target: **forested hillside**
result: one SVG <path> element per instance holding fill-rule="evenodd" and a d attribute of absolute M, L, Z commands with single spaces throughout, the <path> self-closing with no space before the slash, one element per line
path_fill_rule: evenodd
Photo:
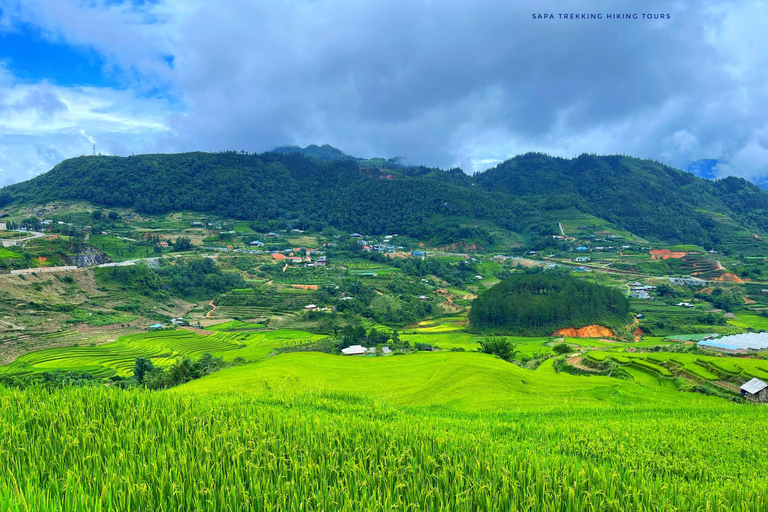
<path fill-rule="evenodd" d="M 475 332 L 492 331 L 513 334 L 530 334 L 547 335 L 558 329 L 572 327 L 578 328 L 593 324 L 620 325 L 627 320 L 630 307 L 628 300 L 620 290 L 563 275 L 545 272 L 536 274 L 519 274 L 506 279 L 479 296 L 473 303 L 469 314 L 470 326 Z"/>
<path fill-rule="evenodd" d="M 739 229 L 762 234 L 768 229 L 768 193 L 737 177 L 712 182 L 652 161 L 620 156 L 581 156 L 570 160 L 532 153 L 516 157 L 472 178 L 457 169 L 447 171 L 422 167 L 404 168 L 393 162 L 338 158 L 326 160 L 304 156 L 315 153 L 335 158 L 345 154 L 327 146 L 260 154 L 234 152 L 139 155 L 130 157 L 90 156 L 66 160 L 41 176 L 0 190 L 0 208 L 11 204 L 44 203 L 59 200 L 85 200 L 106 207 L 130 207 L 141 213 L 156 214 L 184 210 L 213 213 L 258 222 L 266 229 L 280 225 L 319 230 L 327 226 L 373 234 L 396 232 L 446 242 L 471 239 L 484 244 L 491 243 L 487 229 L 493 226 L 524 234 L 532 245 L 552 243 L 551 235 L 556 234 L 557 211 L 570 207 L 606 220 L 615 226 L 652 240 L 717 246 L 733 227 L 716 222 L 712 215 L 728 215 Z"/>
<path fill-rule="evenodd" d="M 576 207 L 579 211 L 599 217 L 636 234 L 653 239 L 713 245 L 717 245 L 720 234 L 708 211 L 722 213 L 730 216 L 748 228 L 764 230 L 768 229 L 768 192 L 743 179 L 732 177 L 717 181 L 709 181 L 653 161 L 621 156 L 597 156 L 584 154 L 574 159 L 564 159 L 536 153 L 530 153 L 509 160 L 475 177 L 476 182 L 488 190 L 502 191 L 518 198 L 524 198 L 537 202 L 545 209 Z"/>

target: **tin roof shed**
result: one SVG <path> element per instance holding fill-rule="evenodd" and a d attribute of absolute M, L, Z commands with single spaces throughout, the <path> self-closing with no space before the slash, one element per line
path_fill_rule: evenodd
<path fill-rule="evenodd" d="M 768 388 L 768 383 L 765 382 L 757 378 L 754 378 L 741 386 L 741 390 L 747 393 L 754 395 L 767 388 Z"/>

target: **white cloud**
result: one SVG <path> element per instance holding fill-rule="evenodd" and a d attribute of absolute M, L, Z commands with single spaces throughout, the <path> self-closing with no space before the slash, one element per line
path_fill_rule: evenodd
<path fill-rule="evenodd" d="M 84 131 L 97 139 L 97 152 L 120 154 L 155 149 L 157 139 L 168 134 L 167 118 L 171 109 L 164 101 L 137 97 L 133 91 L 91 87 L 63 87 L 45 83 L 30 84 L 15 80 L 8 71 L 0 68 L 0 154 L 5 170 L 0 185 L 27 179 L 47 170 L 64 158 L 92 153 L 91 143 L 80 133 Z"/>
<path fill-rule="evenodd" d="M 21 23 L 37 26 L 48 39 L 95 48 L 125 85 L 124 90 L 56 87 L 49 84 L 20 84 L 0 68 L 0 132 L 23 139 L 17 164 L 6 164 L 7 175 L 21 176 L 16 168 L 38 172 L 60 153 L 64 157 L 89 151 L 80 129 L 95 137 L 100 149 L 117 154 L 147 151 L 242 149 L 264 151 L 279 144 L 330 143 L 359 156 L 406 156 L 410 162 L 479 170 L 523 151 L 542 151 L 568 157 L 584 152 L 630 154 L 661 159 L 680 168 L 697 159 L 716 158 L 729 173 L 755 177 L 768 174 L 764 159 L 764 112 L 768 111 L 768 6 L 763 2 L 700 1 L 686 4 L 661 0 L 624 2 L 622 12 L 671 12 L 670 21 L 531 21 L 530 12 L 562 12 L 563 2 L 364 1 L 336 0 L 222 4 L 188 0 L 165 0 L 136 7 L 132 2 L 57 0 L 0 0 L 0 26 L 7 30 Z M 568 9 L 589 12 L 606 10 L 603 2 L 586 0 Z M 184 108 L 146 94 L 158 88 L 168 91 Z M 172 54 L 173 68 L 163 59 Z"/>

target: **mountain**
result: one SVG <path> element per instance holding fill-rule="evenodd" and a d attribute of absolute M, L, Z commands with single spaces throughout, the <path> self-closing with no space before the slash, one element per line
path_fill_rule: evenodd
<path fill-rule="evenodd" d="M 531 246 L 552 245 L 564 209 L 581 212 L 648 239 L 670 243 L 695 243 L 709 248 L 732 242 L 734 235 L 747 242 L 768 232 L 768 193 L 745 180 L 731 177 L 712 182 L 653 161 L 623 156 L 582 155 L 570 160 L 533 152 L 513 158 L 485 172 L 470 177 L 458 169 L 444 170 L 422 167 L 404 168 L 382 159 L 373 167 L 368 160 L 333 158 L 344 154 L 329 146 L 309 146 L 300 152 L 288 150 L 255 154 L 236 152 L 137 155 L 128 157 L 88 156 L 65 160 L 46 173 L 30 180 L 0 189 L 0 207 L 63 200 L 85 200 L 104 207 L 129 207 L 151 215 L 183 210 L 214 213 L 233 218 L 250 220 L 266 229 L 288 225 L 319 230 L 327 226 L 373 234 L 397 232 L 442 243 L 468 239 L 484 245 L 492 243 L 490 232 L 500 229 L 521 233 Z M 320 156 L 306 157 L 307 150 Z"/>
<path fill-rule="evenodd" d="M 537 203 L 541 209 L 550 210 L 574 207 L 581 212 L 593 215 L 638 235 L 651 239 L 708 245 L 716 245 L 735 227 L 730 223 L 723 223 L 723 215 L 735 222 L 740 229 L 765 233 L 768 229 L 768 192 L 741 178 L 730 177 L 715 181 L 709 181 L 654 161 L 621 156 L 600 156 L 583 154 L 573 159 L 558 158 L 536 153 L 530 153 L 513 158 L 475 177 L 476 183 L 488 190 L 498 191 Z"/>
<path fill-rule="evenodd" d="M 303 148 L 294 145 L 288 146 L 279 146 L 271 151 L 275 153 L 288 154 L 298 154 L 323 161 L 350 160 L 357 160 L 356 158 L 349 155 L 334 147 L 327 144 L 319 146 L 313 144 Z"/>

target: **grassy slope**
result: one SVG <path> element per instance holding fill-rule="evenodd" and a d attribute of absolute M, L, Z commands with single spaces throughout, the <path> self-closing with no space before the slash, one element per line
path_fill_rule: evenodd
<path fill-rule="evenodd" d="M 468 411 L 508 409 L 587 403 L 595 404 L 606 403 L 626 404 L 641 403 L 689 403 L 701 400 L 701 396 L 680 393 L 667 383 L 647 383 L 639 387 L 635 382 L 597 376 L 583 377 L 553 372 L 551 359 L 535 370 L 526 370 L 488 355 L 476 353 L 434 352 L 408 356 L 377 358 L 345 357 L 313 353 L 291 353 L 269 358 L 259 363 L 228 369 L 176 389 L 176 393 L 230 393 L 263 395 L 275 392 L 288 394 L 324 390 L 372 397 L 397 404 L 413 406 L 439 405 Z"/>

